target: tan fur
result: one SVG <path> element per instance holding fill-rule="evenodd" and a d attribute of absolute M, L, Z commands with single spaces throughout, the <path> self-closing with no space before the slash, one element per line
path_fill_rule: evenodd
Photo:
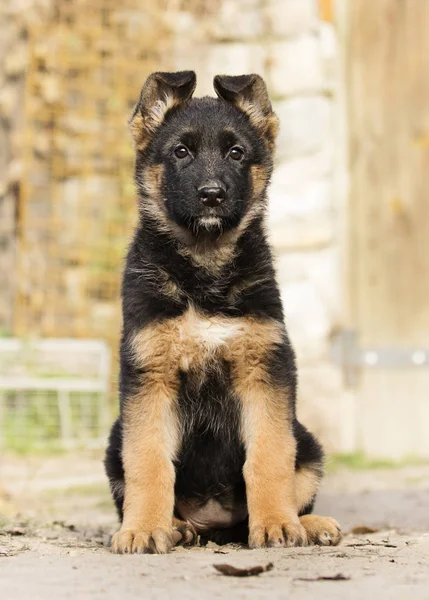
<path fill-rule="evenodd" d="M 263 194 L 267 186 L 268 182 L 268 173 L 266 169 L 263 165 L 255 164 L 251 166 L 251 177 L 253 192 L 253 197 L 258 200 Z"/>
<path fill-rule="evenodd" d="M 288 389 L 276 388 L 270 380 L 266 367 L 267 352 L 282 339 L 282 326 L 277 323 L 275 328 L 252 330 L 252 334 L 241 340 L 232 358 L 232 376 L 234 388 L 241 402 L 242 408 L 242 435 L 246 451 L 246 460 L 243 471 L 246 485 L 249 519 L 249 544 L 253 547 L 267 545 L 284 545 L 284 536 L 289 544 L 306 543 L 305 532 L 299 523 L 295 483 L 295 468 L 296 442 L 293 434 L 290 408 L 292 404 Z"/>
<path fill-rule="evenodd" d="M 192 545 L 196 543 L 198 537 L 196 532 L 193 526 L 189 523 L 185 521 L 173 517 L 172 523 L 173 525 L 173 541 L 174 545 L 180 544 L 185 545 Z"/>
<path fill-rule="evenodd" d="M 141 363 L 145 368 L 144 384 L 134 397 L 128 398 L 123 417 L 123 449 L 122 456 L 125 474 L 124 520 L 121 529 L 114 537 L 111 544 L 115 552 L 143 552 L 153 545 L 160 553 L 167 552 L 172 546 L 172 520 L 174 505 L 174 482 L 175 478 L 173 460 L 177 451 L 179 436 L 176 411 L 176 401 L 179 384 L 177 369 L 171 369 L 164 353 L 163 332 L 160 332 L 158 343 L 151 344 L 141 359 Z"/>
<path fill-rule="evenodd" d="M 252 125 L 256 128 L 260 130 L 264 129 L 266 118 L 267 118 L 262 109 L 257 105 L 244 98 L 239 98 L 237 105 L 242 111 L 246 113 Z"/>
<path fill-rule="evenodd" d="M 309 505 L 316 494 L 319 487 L 322 475 L 320 471 L 320 466 L 316 465 L 314 468 L 311 464 L 303 466 L 296 471 L 295 478 L 295 484 L 297 504 L 298 512 L 299 512 Z"/>
<path fill-rule="evenodd" d="M 330 517 L 323 517 L 311 514 L 300 517 L 300 522 L 306 532 L 308 543 L 320 545 L 338 545 L 342 538 L 341 528 L 336 520 Z"/>
<path fill-rule="evenodd" d="M 274 112 L 272 112 L 267 116 L 261 108 L 245 99 L 241 99 L 237 105 L 248 117 L 252 125 L 259 130 L 267 144 L 268 149 L 272 152 L 274 151 L 276 137 L 277 137 L 279 129 L 279 122 L 278 118 Z"/>
<path fill-rule="evenodd" d="M 134 140 L 135 149 L 142 151 L 145 149 L 155 131 L 163 122 L 168 111 L 179 104 L 179 100 L 170 95 L 166 95 L 161 99 L 156 100 L 150 109 L 147 115 L 143 116 L 140 110 L 136 110 L 129 123 L 129 127 Z"/>
<path fill-rule="evenodd" d="M 295 467 L 296 445 L 288 417 L 279 406 L 279 400 L 283 395 L 283 401 L 288 403 L 287 394 L 284 390 L 269 390 L 266 383 L 260 382 L 259 385 L 248 386 L 247 391 L 242 390 L 238 392 L 243 404 L 243 431 L 246 449 L 246 462 L 243 470 L 246 486 L 249 517 L 249 546 L 256 547 L 264 545 L 267 541 L 269 545 L 282 545 L 283 531 L 289 544 L 305 543 L 305 536 L 299 525 L 295 484 Z"/>
<path fill-rule="evenodd" d="M 158 205 L 162 205 L 164 202 L 161 191 L 162 189 L 162 181 L 164 173 L 164 164 L 154 164 L 156 165 L 149 166 L 145 169 L 142 182 L 144 191 L 148 195 L 150 200 L 154 202 Z"/>
<path fill-rule="evenodd" d="M 271 345 L 280 342 L 282 338 L 282 326 L 276 322 L 267 320 L 260 320 L 251 317 L 239 318 L 206 315 L 197 311 L 191 304 L 187 311 L 182 315 L 176 318 L 150 324 L 141 331 L 137 333 L 133 341 L 132 345 L 136 363 L 140 368 L 151 370 L 157 367 L 158 361 L 162 362 L 166 374 L 175 373 L 179 369 L 186 372 L 191 369 L 203 368 L 209 361 L 221 356 L 230 360 L 235 360 L 242 350 L 241 342 L 247 345 L 253 344 L 259 349 L 258 340 L 263 340 Z"/>
<path fill-rule="evenodd" d="M 122 456 L 125 474 L 124 520 L 121 529 L 112 540 L 113 550 L 119 552 L 141 552 L 154 544 L 158 552 L 167 552 L 172 546 L 172 529 L 171 525 L 174 506 L 174 473 L 173 460 L 176 454 L 178 443 L 178 431 L 175 401 L 179 384 L 177 374 L 170 371 L 165 367 L 161 356 L 154 355 L 151 364 L 151 370 L 146 374 L 144 385 L 134 397 L 128 399 L 123 418 L 124 431 Z"/>
<path fill-rule="evenodd" d="M 162 185 L 164 173 L 164 165 L 160 164 L 148 166 L 140 176 L 140 182 L 147 196 L 140 202 L 139 209 L 143 216 L 157 220 L 159 229 L 164 233 L 172 236 L 180 240 L 185 246 L 193 242 L 193 238 L 192 233 L 185 228 L 181 227 L 169 218 L 165 208 L 165 198 L 162 193 Z"/>
<path fill-rule="evenodd" d="M 145 125 L 143 117 L 140 111 L 136 110 L 129 122 L 129 128 L 133 138 L 135 148 L 140 148 L 145 138 Z"/>
<path fill-rule="evenodd" d="M 338 523 L 330 517 L 323 517 L 311 514 L 300 517 L 300 522 L 306 531 L 307 539 L 309 544 L 328 545 L 337 545 L 342 538 L 341 529 Z M 319 487 L 321 476 L 319 464 L 314 466 L 310 464 L 302 467 L 296 472 L 295 479 L 295 485 L 298 511 L 303 510 L 313 499 Z"/>
<path fill-rule="evenodd" d="M 271 116 L 267 117 L 263 131 L 264 138 L 267 140 L 268 149 L 273 153 L 275 148 L 275 143 L 279 130 L 279 120 L 275 113 L 271 113 Z"/>
<path fill-rule="evenodd" d="M 195 243 L 183 246 L 179 251 L 181 255 L 190 258 L 195 265 L 203 268 L 214 275 L 218 275 L 222 269 L 224 265 L 231 261 L 234 257 L 236 250 L 235 243 L 236 239 L 230 241 L 230 236 L 226 234 L 218 239 L 213 241 L 209 240 Z"/>
<path fill-rule="evenodd" d="M 139 182 L 147 195 L 141 202 L 139 208 L 143 215 L 147 214 L 149 216 L 157 220 L 165 231 L 170 231 L 169 223 L 164 206 L 165 201 L 162 195 L 162 182 L 164 171 L 164 165 L 158 164 L 146 168 L 142 174 Z"/>
<path fill-rule="evenodd" d="M 119 553 L 136 553 L 157 551 L 161 553 L 166 552 L 172 547 L 180 544 L 188 546 L 196 544 L 198 537 L 196 532 L 191 524 L 173 517 L 172 522 L 171 532 L 167 532 L 161 529 L 154 529 L 151 535 L 147 531 L 133 530 L 122 530 L 115 535 L 112 541 L 112 551 Z"/>

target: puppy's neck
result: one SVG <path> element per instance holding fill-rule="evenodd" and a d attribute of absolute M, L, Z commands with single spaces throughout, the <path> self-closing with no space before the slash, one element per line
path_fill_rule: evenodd
<path fill-rule="evenodd" d="M 218 276 L 222 272 L 223 268 L 233 261 L 240 249 L 240 238 L 251 228 L 256 228 L 259 233 L 259 244 L 261 235 L 265 241 L 264 229 L 265 215 L 265 210 L 254 210 L 247 213 L 238 226 L 223 232 L 215 229 L 209 230 L 201 228 L 195 231 L 180 226 L 171 221 L 162 223 L 157 219 L 153 219 L 150 215 L 145 215 L 141 221 L 140 227 L 154 243 L 168 243 L 174 247 L 176 253 L 190 261 L 195 267 L 203 269 L 214 276 Z"/>

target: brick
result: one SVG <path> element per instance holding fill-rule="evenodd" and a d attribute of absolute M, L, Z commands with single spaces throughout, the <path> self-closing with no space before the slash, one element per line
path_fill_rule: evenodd
<path fill-rule="evenodd" d="M 271 95 L 276 98 L 303 93 L 316 92 L 323 90 L 324 86 L 324 73 L 320 41 L 317 35 L 309 33 L 295 38 L 274 42 L 271 46 L 269 58 L 268 84 Z"/>
<path fill-rule="evenodd" d="M 277 146 L 277 159 L 284 159 L 293 158 L 320 151 L 325 144 L 332 140 L 333 131 L 332 118 L 332 100 L 321 95 L 311 95 L 313 96 L 298 97 L 274 103 L 274 108 L 280 120 L 280 129 Z"/>
<path fill-rule="evenodd" d="M 209 48 L 204 62 L 204 70 L 199 71 L 197 95 L 206 94 L 214 95 L 213 88 L 213 77 L 218 74 L 224 74 L 237 75 L 256 72 L 264 76 L 267 50 L 263 45 L 254 43 L 250 44 L 238 43 L 224 43 L 217 44 Z"/>
<path fill-rule="evenodd" d="M 292 37 L 308 31 L 315 31 L 319 23 L 319 18 L 317 0 L 267 0 L 265 10 L 270 30 L 273 36 L 286 37 Z"/>

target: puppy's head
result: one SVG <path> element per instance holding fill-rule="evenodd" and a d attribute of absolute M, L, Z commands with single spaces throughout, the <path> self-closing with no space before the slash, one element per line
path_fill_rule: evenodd
<path fill-rule="evenodd" d="M 175 73 L 154 73 L 147 79 L 130 120 L 130 125 L 136 148 L 136 180 L 139 190 L 142 213 L 158 220 L 165 227 L 172 225 L 196 236 L 219 235 L 223 232 L 236 228 L 264 210 L 266 199 L 266 190 L 272 170 L 272 158 L 278 122 L 272 110 L 264 82 L 258 75 L 218 76 L 213 81 L 218 98 L 191 99 L 197 82 L 193 71 Z"/>

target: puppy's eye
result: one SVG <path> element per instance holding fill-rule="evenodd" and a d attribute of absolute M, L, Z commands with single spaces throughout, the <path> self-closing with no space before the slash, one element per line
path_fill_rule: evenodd
<path fill-rule="evenodd" d="M 189 152 L 185 145 L 180 145 L 176 147 L 174 151 L 175 156 L 180 159 L 186 158 L 189 154 Z"/>
<path fill-rule="evenodd" d="M 231 148 L 229 152 L 229 158 L 230 156 L 233 160 L 237 161 L 241 160 L 244 155 L 244 151 L 239 147 L 237 146 L 235 146 Z"/>

